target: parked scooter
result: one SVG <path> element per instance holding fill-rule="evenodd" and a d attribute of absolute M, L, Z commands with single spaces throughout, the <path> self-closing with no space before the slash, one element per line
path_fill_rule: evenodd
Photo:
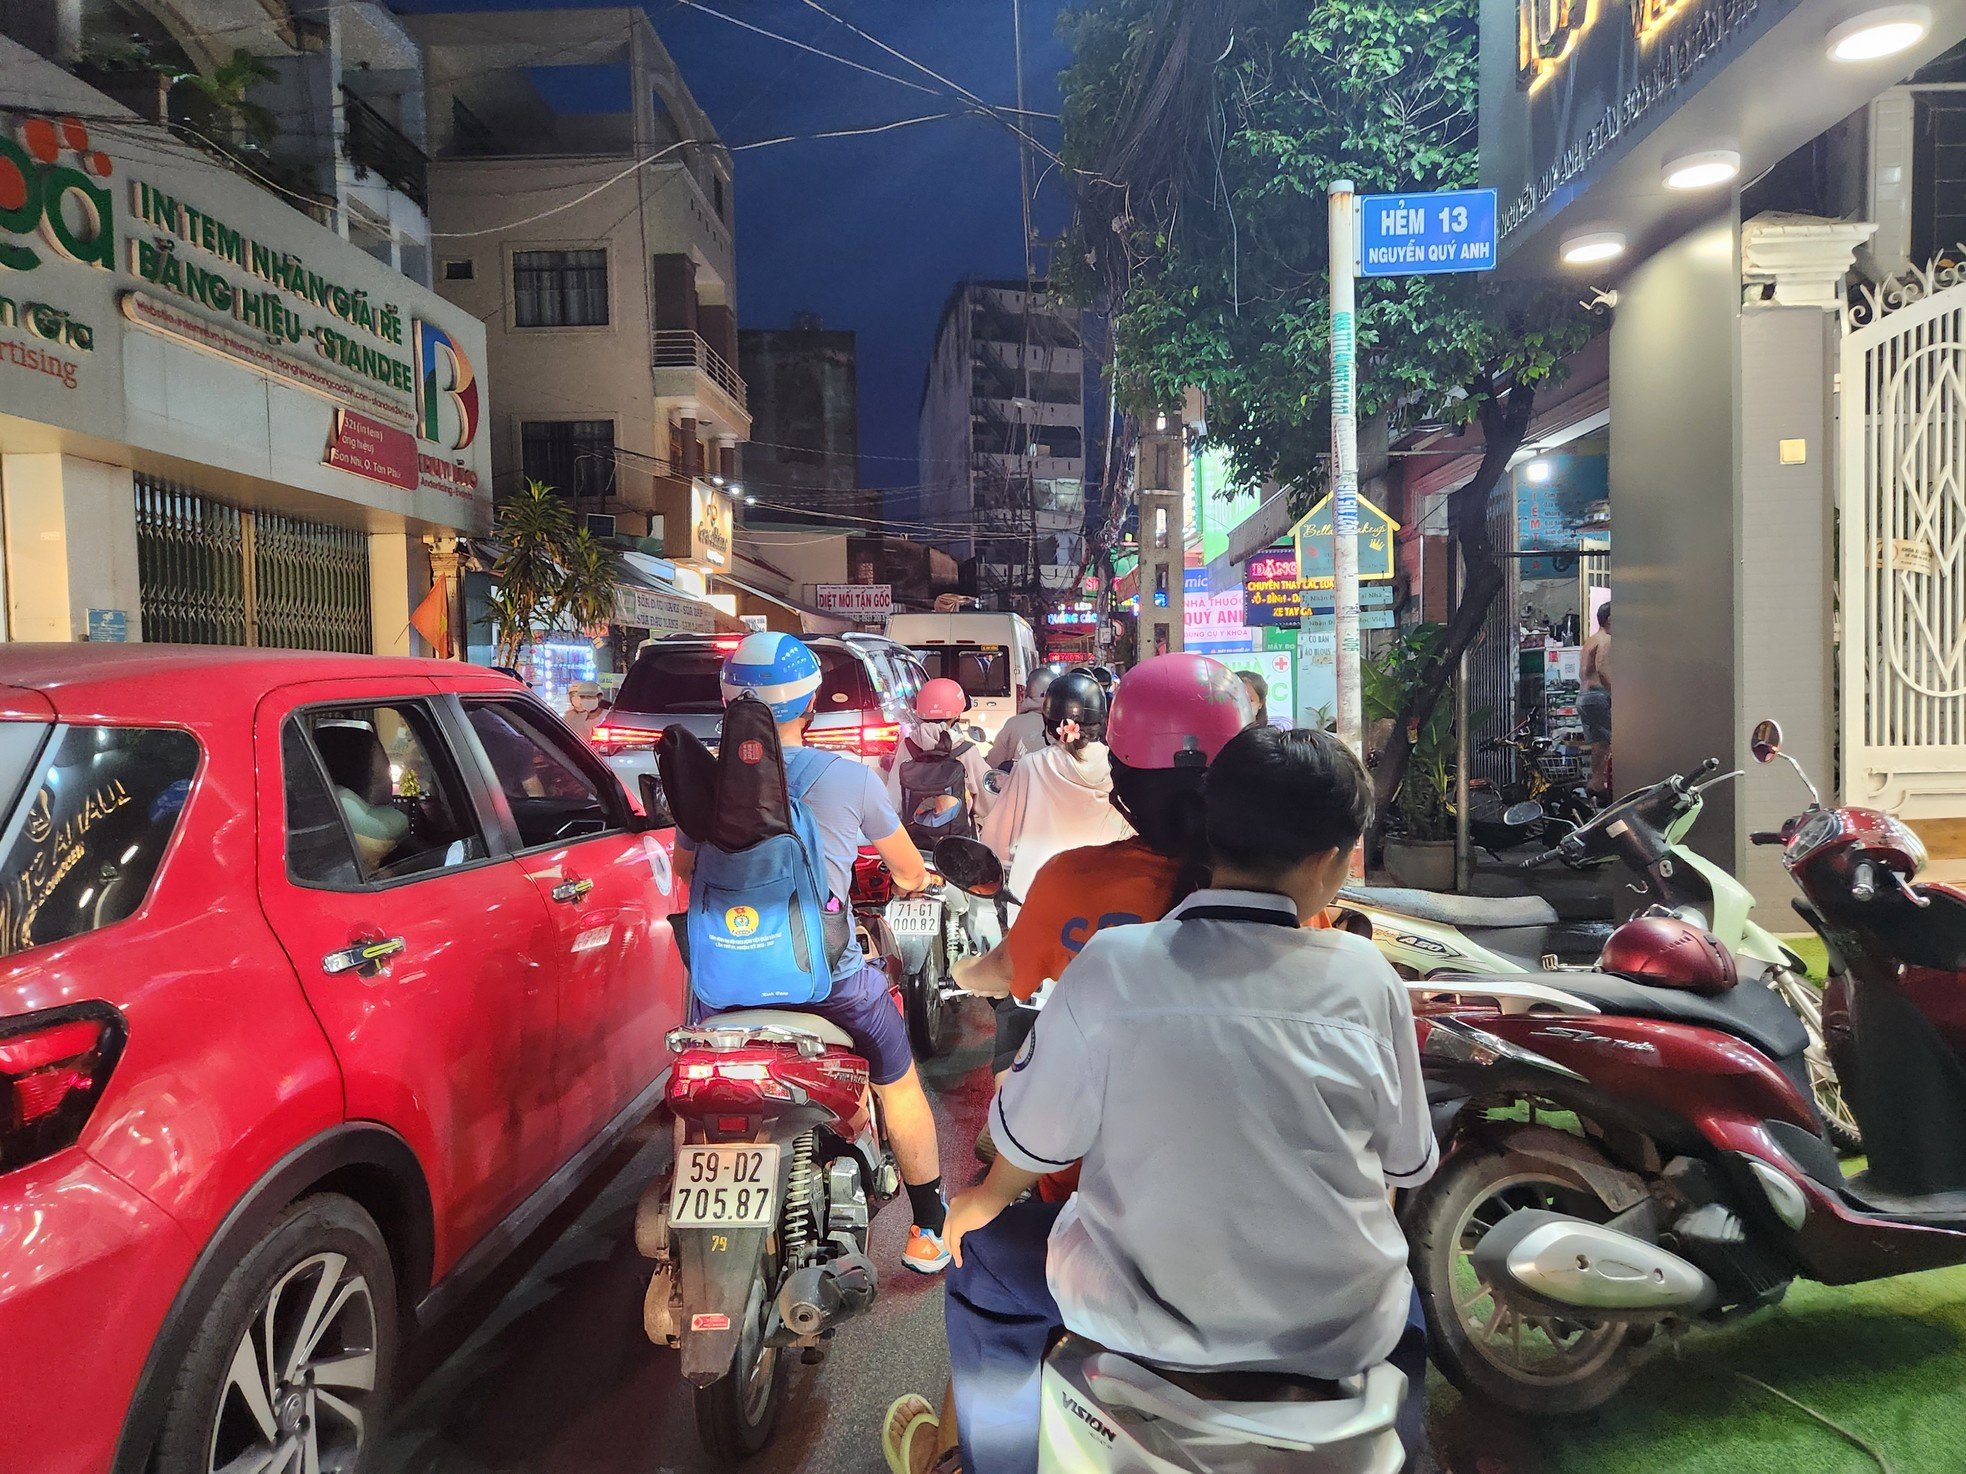
<path fill-rule="evenodd" d="M 1610 949 L 1623 974 L 1567 973 L 1549 978 L 1533 999 L 1514 995 L 1514 978 L 1466 980 L 1451 997 L 1415 999 L 1429 1092 L 1452 1150 L 1440 1172 L 1409 1201 L 1405 1216 L 1437 1361 L 1458 1384 L 1524 1414 L 1547 1416 L 1595 1409 L 1622 1387 L 1642 1346 L 1660 1333 L 1775 1303 L 1796 1277 L 1840 1285 L 1966 1262 L 1966 903 L 1966 889 L 1915 882 L 1925 853 L 1909 827 L 1881 811 L 1820 806 L 1811 805 L 1763 843 L 1783 843 L 1785 865 L 1807 898 L 1803 909 L 1848 978 L 1856 1075 L 1850 1100 L 1871 1152 L 1869 1169 L 1846 1180 L 1807 1094 L 1805 1030 L 1771 993 L 1733 975 L 1714 939 L 1671 918 L 1628 922 L 1653 931 Z M 1765 763 L 1781 757 L 1779 728 L 1764 722 L 1754 733 L 1755 756 Z"/>
<path fill-rule="evenodd" d="M 869 1219 L 900 1187 L 864 1059 L 853 1052 L 847 1033 L 815 1015 L 775 1008 L 723 1012 L 667 1037 L 675 1059 L 666 1101 L 675 1118 L 675 1166 L 641 1201 L 635 1227 L 638 1250 L 657 1263 L 643 1311 L 650 1340 L 679 1349 L 682 1375 L 694 1385 L 698 1434 L 707 1452 L 728 1461 L 760 1452 L 774 1433 L 791 1350 L 813 1358 L 839 1325 L 872 1308 L 878 1279 L 867 1253 Z"/>
<path fill-rule="evenodd" d="M 852 900 L 866 956 L 884 960 L 894 1000 L 907 1022 L 911 1045 L 918 1059 L 929 1060 L 945 1052 L 951 1045 L 949 1004 L 963 995 L 951 982 L 955 963 L 990 944 L 977 941 L 983 922 L 963 895 L 938 886 L 918 896 L 896 896 L 886 864 L 874 848 L 863 845 L 855 862 Z"/>
<path fill-rule="evenodd" d="M 1825 1036 L 1823 993 L 1807 977 L 1806 963 L 1750 918 L 1754 895 L 1736 878 L 1683 842 L 1703 811 L 1705 790 L 1739 776 L 1710 759 L 1690 778 L 1675 776 L 1617 802 L 1565 836 L 1557 846 L 1522 861 L 1516 868 L 1527 870 L 1556 857 L 1575 862 L 1618 860 L 1640 881 L 1651 903 L 1713 932 L 1740 961 L 1743 976 L 1772 989 L 1802 1021 L 1810 1035 L 1807 1063 L 1812 1092 L 1839 1151 L 1861 1151 L 1862 1139 Z M 1426 979 L 1444 974 L 1560 970 L 1562 963 L 1596 955 L 1610 929 L 1594 923 L 1562 928 L 1549 904 L 1536 897 L 1504 898 L 1440 896 L 1425 892 L 1346 888 L 1339 900 L 1368 919 L 1374 941 L 1405 977 Z"/>

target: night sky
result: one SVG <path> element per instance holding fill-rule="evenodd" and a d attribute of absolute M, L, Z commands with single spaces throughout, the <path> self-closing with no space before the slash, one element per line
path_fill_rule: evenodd
<path fill-rule="evenodd" d="M 869 137 L 797 142 L 740 153 L 734 158 L 739 314 L 743 327 L 785 327 L 794 311 L 810 310 L 858 336 L 863 484 L 890 489 L 914 485 L 916 419 L 924 372 L 940 307 L 960 278 L 1021 276 L 1016 151 L 1010 136 L 994 121 L 962 117 Z M 882 122 L 961 106 L 836 64 L 733 26 L 679 0 L 649 0 L 645 7 L 692 91 L 728 144 Z M 995 104 L 1015 101 L 1011 0 L 824 0 L 828 9 Z M 797 0 L 709 0 L 728 15 L 929 86 L 937 85 Z M 1056 75 L 1069 57 L 1055 30 L 1062 0 L 1024 0 L 1027 107 L 1056 112 Z M 549 8 L 556 0 L 393 0 L 398 11 Z M 1063 210 L 1054 175 L 1041 194 L 1040 226 L 1056 232 Z M 1039 122 L 1035 134 L 1055 145 L 1056 124 Z"/>

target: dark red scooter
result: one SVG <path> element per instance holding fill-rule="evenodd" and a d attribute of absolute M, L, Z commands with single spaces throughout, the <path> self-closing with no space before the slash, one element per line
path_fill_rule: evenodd
<path fill-rule="evenodd" d="M 1797 1277 L 1843 1285 L 1966 1262 L 1966 890 L 1914 880 L 1926 857 L 1917 836 L 1895 817 L 1869 809 L 1824 808 L 1818 799 L 1780 831 L 1754 840 L 1785 845 L 1785 865 L 1806 897 L 1797 907 L 1824 939 L 1847 996 L 1848 1027 L 1839 1040 L 1856 1115 L 1870 1150 L 1869 1170 L 1844 1178 L 1808 1094 L 1803 1027 L 1770 991 L 1747 983 L 1725 988 L 1734 968 L 1687 965 L 1713 939 L 1675 922 L 1627 924 L 1661 940 L 1658 953 L 1605 949 L 1625 972 L 1560 973 L 1535 979 L 1429 979 L 1415 1004 L 1430 1095 L 1450 1153 L 1440 1172 L 1405 1207 L 1414 1263 L 1438 1362 L 1460 1386 L 1529 1416 L 1573 1414 L 1600 1406 L 1624 1384 L 1643 1345 L 1665 1333 L 1774 1304 Z M 1781 758 L 1779 727 L 1764 721 L 1752 737 L 1759 762 Z"/>

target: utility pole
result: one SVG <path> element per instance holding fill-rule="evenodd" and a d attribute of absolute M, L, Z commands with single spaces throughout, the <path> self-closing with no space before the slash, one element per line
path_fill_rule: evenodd
<path fill-rule="evenodd" d="M 1042 639 L 1045 605 L 1042 570 L 1037 557 L 1038 523 L 1033 446 L 1035 406 L 1031 396 L 1031 309 L 1034 284 L 1034 266 L 1031 237 L 1031 188 L 1029 151 L 1021 131 L 1025 120 L 1025 72 L 1022 33 L 1021 0 L 1011 0 L 1016 99 L 1020 131 L 1017 143 L 1020 206 L 1020 224 L 1024 271 L 1020 365 L 1023 479 L 1023 510 L 1026 528 L 1025 593 L 1031 616 Z"/>
<path fill-rule="evenodd" d="M 1357 201 L 1353 182 L 1341 179 L 1329 185 L 1329 235 L 1332 386 L 1331 390 L 1334 613 L 1336 636 L 1336 725 L 1338 737 L 1363 761 L 1357 544 L 1358 502 L 1355 283 L 1358 264 Z M 1363 876 L 1363 847 L 1354 850 L 1352 869 L 1355 876 Z"/>

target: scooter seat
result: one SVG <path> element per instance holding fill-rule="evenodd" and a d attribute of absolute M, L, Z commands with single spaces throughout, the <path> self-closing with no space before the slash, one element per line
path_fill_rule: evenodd
<path fill-rule="evenodd" d="M 1414 889 L 1346 886 L 1339 891 L 1339 901 L 1374 907 L 1421 921 L 1467 929 L 1487 929 L 1554 925 L 1560 918 L 1548 901 L 1538 896 L 1495 897 L 1450 895 Z"/>
<path fill-rule="evenodd" d="M 1755 1047 L 1778 1064 L 1800 1056 L 1808 1047 L 1808 1034 L 1801 1020 L 1771 989 L 1755 981 L 1744 981 L 1724 993 L 1703 995 L 1680 989 L 1645 985 L 1617 975 L 1598 972 L 1565 972 L 1552 981 L 1565 992 L 1597 1006 L 1602 1012 L 1686 1024 L 1727 1033 Z"/>
<path fill-rule="evenodd" d="M 705 1018 L 698 1027 L 741 1028 L 770 1028 L 806 1032 L 829 1044 L 851 1048 L 853 1042 L 850 1036 L 837 1025 L 814 1014 L 787 1009 L 752 1008 L 717 1013 Z"/>

